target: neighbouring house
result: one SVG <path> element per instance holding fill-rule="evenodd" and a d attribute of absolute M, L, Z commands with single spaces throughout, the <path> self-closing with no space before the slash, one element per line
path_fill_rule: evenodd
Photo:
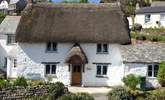
<path fill-rule="evenodd" d="M 158 87 L 159 85 L 158 81 L 156 79 L 157 74 L 159 67 L 160 62 L 165 60 L 165 43 L 145 43 L 141 44 L 127 45 L 121 46 L 121 50 L 122 60 L 125 67 L 124 66 L 124 71 L 125 75 L 130 74 L 135 74 L 141 76 L 146 76 L 147 83 L 146 81 L 147 87 Z"/>
<path fill-rule="evenodd" d="M 17 27 L 21 17 L 19 16 L 6 16 L 5 18 L 0 25 L 0 70 L 6 71 L 6 73 L 8 68 L 10 70 L 8 70 L 9 72 L 7 73 L 10 73 L 10 75 L 14 76 L 14 74 L 12 70 L 14 70 L 14 69 L 13 65 L 14 66 L 12 62 L 14 61 L 14 58 L 16 58 L 16 46 L 17 44 L 15 42 L 15 35 Z M 8 74 L 7 76 L 9 76 Z"/>
<path fill-rule="evenodd" d="M 7 9 L 8 9 L 8 5 L 9 5 L 7 1 L 8 0 L 3 0 L 1 1 L 0 2 L 0 12 L 5 13 L 6 13 Z"/>
<path fill-rule="evenodd" d="M 153 28 L 157 27 L 157 28 L 161 27 L 165 27 L 165 6 L 155 6 L 153 7 L 144 7 L 136 10 L 135 19 L 134 18 L 134 23 L 138 23 L 142 25 L 142 28 Z M 128 21 L 129 19 L 130 28 L 132 25 L 132 20 L 129 16 Z"/>
<path fill-rule="evenodd" d="M 40 79 L 47 80 L 51 78 L 53 82 L 58 81 L 62 82 L 66 85 L 96 86 L 111 86 L 122 85 L 122 78 L 128 74 L 133 73 L 142 76 L 146 76 L 147 80 L 147 87 L 155 86 L 154 87 L 160 86 L 159 85 L 156 80 L 155 76 L 157 69 L 153 66 L 157 66 L 161 61 L 165 60 L 165 44 L 142 44 L 130 45 L 131 41 L 128 26 L 128 22 L 125 17 L 120 8 L 117 4 L 100 4 L 96 5 L 92 4 L 34 4 L 28 6 L 22 13 L 21 19 L 17 16 L 13 20 L 17 22 L 14 27 L 10 25 L 14 31 L 10 32 L 6 32 L 0 28 L 4 32 L 2 32 L 6 38 L 0 39 L 0 43 L 6 52 L 8 45 L 5 43 L 8 41 L 6 33 L 15 33 L 17 43 L 15 43 L 10 51 L 5 54 L 4 58 L 7 57 L 7 78 L 16 78 L 19 76 L 23 76 L 28 79 Z M 8 18 L 12 18 L 12 16 L 7 16 L 4 21 Z M 10 31 L 10 28 L 5 28 Z"/>

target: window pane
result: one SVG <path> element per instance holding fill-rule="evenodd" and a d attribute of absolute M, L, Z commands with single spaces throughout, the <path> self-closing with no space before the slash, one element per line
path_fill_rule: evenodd
<path fill-rule="evenodd" d="M 148 71 L 148 76 L 151 77 L 152 77 L 152 71 Z"/>
<path fill-rule="evenodd" d="M 56 65 L 52 65 L 52 73 L 50 74 L 56 74 Z"/>
<path fill-rule="evenodd" d="M 17 67 L 17 59 L 14 59 L 14 67 Z"/>
<path fill-rule="evenodd" d="M 103 66 L 103 75 L 106 75 L 107 73 L 107 66 Z"/>
<path fill-rule="evenodd" d="M 51 51 L 51 43 L 49 41 L 47 44 L 47 51 Z"/>
<path fill-rule="evenodd" d="M 11 35 L 11 43 L 15 43 L 15 35 Z"/>
<path fill-rule="evenodd" d="M 97 52 L 101 52 L 102 51 L 101 48 L 101 44 L 97 44 Z"/>
<path fill-rule="evenodd" d="M 50 74 L 50 65 L 46 65 L 46 74 Z"/>
<path fill-rule="evenodd" d="M 101 66 L 99 64 L 97 67 L 97 75 L 101 75 Z"/>
<path fill-rule="evenodd" d="M 107 44 L 103 44 L 103 52 L 108 52 L 108 45 Z"/>
<path fill-rule="evenodd" d="M 158 65 L 154 65 L 154 77 L 158 76 L 157 75 L 157 74 L 159 67 Z"/>
<path fill-rule="evenodd" d="M 151 16 L 152 15 L 148 14 L 146 15 L 145 16 L 145 23 L 150 22 L 150 18 Z"/>
<path fill-rule="evenodd" d="M 148 65 L 148 70 L 153 70 L 152 67 L 152 65 Z"/>
<path fill-rule="evenodd" d="M 7 44 L 10 44 L 11 42 L 11 35 L 8 35 L 7 38 Z"/>
<path fill-rule="evenodd" d="M 57 51 L 57 43 L 53 42 L 53 51 Z"/>

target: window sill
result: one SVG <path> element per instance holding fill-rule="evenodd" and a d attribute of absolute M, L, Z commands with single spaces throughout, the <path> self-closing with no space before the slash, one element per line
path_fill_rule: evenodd
<path fill-rule="evenodd" d="M 8 46 L 16 45 L 16 43 L 7 43 Z"/>
<path fill-rule="evenodd" d="M 104 75 L 96 75 L 96 78 L 108 78 L 108 76 Z"/>
<path fill-rule="evenodd" d="M 150 79 L 156 79 L 156 77 L 154 77 L 150 76 L 152 77 L 148 76 L 145 78 Z"/>
<path fill-rule="evenodd" d="M 48 77 L 57 78 L 56 74 L 47 74 L 44 76 Z"/>
<path fill-rule="evenodd" d="M 107 52 L 98 52 L 95 54 L 110 54 Z"/>
<path fill-rule="evenodd" d="M 57 51 L 46 51 L 46 53 L 57 53 Z"/>

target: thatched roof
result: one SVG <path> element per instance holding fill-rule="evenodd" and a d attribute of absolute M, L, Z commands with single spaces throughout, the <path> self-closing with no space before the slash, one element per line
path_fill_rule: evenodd
<path fill-rule="evenodd" d="M 117 5 L 105 4 L 97 4 L 99 5 L 91 4 L 33 4 L 35 5 L 30 5 L 23 11 L 21 20 L 17 30 L 16 40 L 19 42 L 45 42 L 49 41 L 60 42 L 88 42 L 92 43 L 99 42 L 118 43 L 125 44 L 130 43 L 129 31 L 128 26 L 128 22 L 126 18 Z"/>
<path fill-rule="evenodd" d="M 0 25 L 0 34 L 15 34 L 16 32 L 17 27 L 19 23 L 21 17 L 19 16 L 6 16 L 5 18 Z"/>
<path fill-rule="evenodd" d="M 81 45 L 75 44 L 68 53 L 66 59 L 65 58 L 65 63 L 70 63 L 71 58 L 75 56 L 79 56 L 81 58 L 82 62 L 82 63 L 86 64 L 84 63 L 88 63 L 88 60 L 84 52 L 80 46 Z"/>
<path fill-rule="evenodd" d="M 160 63 L 161 61 L 165 61 L 165 44 L 163 43 L 155 43 L 157 44 L 151 43 L 143 43 L 143 44 L 127 45 L 121 46 L 121 51 L 122 57 L 124 62 L 131 63 Z"/>

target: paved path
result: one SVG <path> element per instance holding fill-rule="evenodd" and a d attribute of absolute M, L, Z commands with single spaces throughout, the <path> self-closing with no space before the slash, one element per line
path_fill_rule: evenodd
<path fill-rule="evenodd" d="M 107 100 L 107 95 L 106 97 L 107 93 L 111 90 L 111 88 L 103 87 L 76 87 L 70 86 L 72 87 L 68 87 L 70 92 L 74 93 L 81 92 L 86 92 L 92 95 L 93 97 L 94 95 L 95 100 Z"/>

